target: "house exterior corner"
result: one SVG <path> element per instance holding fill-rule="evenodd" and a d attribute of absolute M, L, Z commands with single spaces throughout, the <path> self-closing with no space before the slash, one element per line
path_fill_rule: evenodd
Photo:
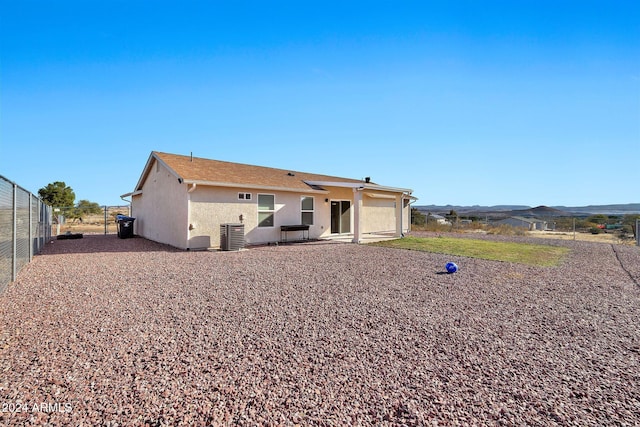
<path fill-rule="evenodd" d="M 136 218 L 134 222 L 134 233 L 147 239 L 184 249 L 188 248 L 187 236 L 188 218 L 187 194 L 185 186 L 163 165 L 158 162 L 153 162 L 148 175 L 143 184 L 138 194 L 131 197 L 131 208 L 132 216 Z"/>

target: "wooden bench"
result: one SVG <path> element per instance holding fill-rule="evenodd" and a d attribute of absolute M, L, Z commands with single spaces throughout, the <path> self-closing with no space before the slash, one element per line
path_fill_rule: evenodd
<path fill-rule="evenodd" d="M 286 243 L 287 239 L 287 233 L 291 231 L 302 231 L 302 236 L 303 240 L 308 240 L 309 240 L 309 230 L 310 226 L 308 225 L 304 225 L 300 224 L 302 225 L 283 225 L 280 227 L 281 231 L 281 241 Z M 305 238 L 305 231 L 307 232 L 307 236 L 306 239 Z"/>

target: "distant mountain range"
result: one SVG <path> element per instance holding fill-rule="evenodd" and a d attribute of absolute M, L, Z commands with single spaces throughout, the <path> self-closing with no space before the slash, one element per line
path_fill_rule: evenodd
<path fill-rule="evenodd" d="M 640 214 L 640 203 L 632 203 L 628 204 L 594 205 L 576 207 L 558 206 L 549 207 L 545 206 L 532 207 L 523 205 L 509 205 L 481 206 L 477 205 L 469 206 L 445 205 L 446 206 L 430 205 L 413 206 L 423 213 L 442 214 L 446 214 L 453 210 L 459 214 L 468 215 L 498 217 L 518 216 L 529 217 L 547 217 L 570 216 L 586 216 L 598 214 L 615 215 Z"/>

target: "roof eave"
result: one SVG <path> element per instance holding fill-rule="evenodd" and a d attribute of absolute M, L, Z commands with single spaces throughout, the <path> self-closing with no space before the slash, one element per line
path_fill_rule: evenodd
<path fill-rule="evenodd" d="M 167 169 L 176 179 L 181 179 L 177 172 L 159 157 L 154 150 L 150 155 L 145 166 L 137 184 L 136 183 L 135 191 L 140 191 L 150 172 L 153 164 L 154 159 Z"/>
<path fill-rule="evenodd" d="M 305 181 L 306 184 L 315 186 L 326 187 L 333 187 L 352 188 L 362 190 L 374 190 L 391 192 L 398 193 L 405 193 L 410 195 L 414 191 L 411 189 L 394 187 L 384 186 L 376 184 L 361 182 L 328 181 Z"/>
<path fill-rule="evenodd" d="M 123 198 L 132 196 L 136 196 L 139 195 L 143 193 L 142 190 L 138 190 L 124 194 L 119 197 Z"/>
<path fill-rule="evenodd" d="M 322 194 L 327 194 L 330 192 L 326 190 L 320 190 L 309 188 L 310 189 L 300 188 L 284 187 L 253 184 L 239 183 L 221 182 L 201 180 L 184 180 L 184 184 L 195 184 L 199 186 L 205 186 L 248 189 L 271 191 L 279 191 L 303 193 Z"/>

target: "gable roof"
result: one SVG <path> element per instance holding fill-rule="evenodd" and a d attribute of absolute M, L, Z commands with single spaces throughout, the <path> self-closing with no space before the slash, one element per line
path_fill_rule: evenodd
<path fill-rule="evenodd" d="M 376 189 L 386 191 L 411 193 L 413 190 L 386 187 L 361 180 L 266 167 L 201 158 L 153 151 L 150 155 L 144 170 L 135 188 L 134 193 L 140 191 L 155 161 L 161 163 L 179 180 L 187 184 L 266 189 L 307 192 L 326 192 L 323 187 L 328 186 Z"/>

